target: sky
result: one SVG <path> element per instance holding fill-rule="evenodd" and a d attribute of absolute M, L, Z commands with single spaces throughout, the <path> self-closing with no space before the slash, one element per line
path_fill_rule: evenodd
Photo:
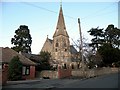
<path fill-rule="evenodd" d="M 60 0 L 48 2 L 47 0 L 43 1 L 45 2 L 38 0 L 40 1 L 34 1 L 20 0 L 16 1 L 14 0 L 10 1 L 10 0 L 7 1 L 3 0 L 4 1 L 0 2 L 0 14 L 0 20 L 2 20 L 2 22 L 0 22 L 0 47 L 10 47 L 14 46 L 11 43 L 11 38 L 13 38 L 15 34 L 15 30 L 17 30 L 18 29 L 20 25 L 27 25 L 30 31 L 30 33 L 32 37 L 32 47 L 31 45 L 32 52 L 33 54 L 37 54 L 40 52 L 47 37 L 47 34 L 50 39 L 53 39 L 53 35 L 55 31 L 57 23 L 60 7 Z M 105 29 L 110 24 L 114 24 L 116 28 L 117 26 L 118 28 L 118 1 L 116 0 L 110 0 L 110 2 L 108 2 L 104 0 L 104 2 L 100 2 L 90 1 L 92 2 L 84 1 L 86 2 L 81 1 L 81 2 L 76 0 L 72 1 L 62 0 L 62 5 L 64 17 L 65 21 L 66 29 L 69 35 L 71 44 L 74 44 L 72 40 L 72 39 L 75 41 L 80 38 L 79 37 L 78 18 L 80 18 L 81 25 L 81 29 L 83 37 L 88 41 L 85 42 L 90 42 L 90 41 L 92 38 L 87 31 L 91 29 L 91 28 L 95 28 L 99 26 L 99 28 L 103 28 Z"/>

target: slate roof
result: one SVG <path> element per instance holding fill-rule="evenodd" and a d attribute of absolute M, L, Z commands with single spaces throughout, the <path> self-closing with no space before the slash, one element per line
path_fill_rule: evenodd
<path fill-rule="evenodd" d="M 48 39 L 51 44 L 54 43 L 52 42 L 54 41 L 48 38 L 47 41 Z"/>
<path fill-rule="evenodd" d="M 40 55 L 33 54 L 23 53 L 22 54 L 22 55 L 31 60 L 34 62 L 40 62 Z"/>
<path fill-rule="evenodd" d="M 15 51 L 14 50 L 7 47 L 6 48 L 0 47 L 0 53 L 1 59 L 0 57 L 0 62 L 9 63 L 14 56 L 18 56 L 20 60 L 23 65 L 36 65 L 36 63 L 35 63 L 29 59 Z"/>
<path fill-rule="evenodd" d="M 75 49 L 73 45 L 70 45 L 70 50 L 71 54 L 77 54 L 78 53 L 76 49 Z"/>

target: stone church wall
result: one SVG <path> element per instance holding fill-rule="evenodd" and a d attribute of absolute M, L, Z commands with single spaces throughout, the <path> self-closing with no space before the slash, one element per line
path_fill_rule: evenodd
<path fill-rule="evenodd" d="M 52 43 L 49 43 L 51 42 L 47 39 L 43 46 L 41 51 L 47 51 L 51 53 L 52 51 Z"/>

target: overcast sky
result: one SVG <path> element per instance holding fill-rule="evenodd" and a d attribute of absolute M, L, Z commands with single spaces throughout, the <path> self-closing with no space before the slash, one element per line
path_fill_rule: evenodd
<path fill-rule="evenodd" d="M 0 31 L 1 29 L 0 36 L 0 47 L 10 47 L 14 46 L 11 43 L 11 38 L 13 38 L 15 34 L 15 30 L 19 28 L 20 25 L 27 25 L 30 30 L 30 33 L 32 37 L 32 44 L 31 49 L 32 47 L 32 53 L 37 54 L 39 53 L 46 39 L 47 35 L 51 40 L 52 38 L 56 28 L 59 13 L 60 5 L 60 0 L 49 2 L 47 0 L 43 2 L 37 0 L 36 2 L 30 1 L 28 2 L 27 0 L 23 2 L 23 0 L 22 1 L 22 2 L 19 1 L 15 2 L 15 0 L 10 1 L 3 0 L 0 4 L 0 12 L 3 14 L 0 14 L 0 19 L 2 19 L 2 22 L 0 22 Z M 81 26 L 83 37 L 87 38 L 87 42 L 90 42 L 91 38 L 91 36 L 87 33 L 88 29 L 89 31 L 92 27 L 95 28 L 99 26 L 99 28 L 105 28 L 110 24 L 114 24 L 116 28 L 117 26 L 118 28 L 118 2 L 115 0 L 111 0 L 108 2 L 94 2 L 96 1 L 88 2 L 78 2 L 77 0 L 73 2 L 65 0 L 62 0 L 62 4 L 64 17 L 67 31 L 69 35 L 71 44 L 73 43 L 71 39 L 71 38 L 76 41 L 79 38 L 78 21 L 77 22 L 78 17 L 80 18 L 81 22 Z"/>

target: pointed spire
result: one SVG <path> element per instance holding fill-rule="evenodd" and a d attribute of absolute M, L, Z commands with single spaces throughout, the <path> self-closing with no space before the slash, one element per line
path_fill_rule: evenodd
<path fill-rule="evenodd" d="M 67 32 L 66 29 L 65 23 L 64 20 L 63 12 L 62 8 L 62 4 L 60 4 L 60 8 L 58 20 L 55 33 L 54 33 L 53 37 L 55 37 L 59 35 L 63 35 L 69 37 Z"/>
<path fill-rule="evenodd" d="M 46 40 L 47 42 L 49 38 L 48 39 L 48 34 Z"/>
<path fill-rule="evenodd" d="M 62 6 L 62 0 L 61 0 L 60 5 L 61 8 Z"/>

